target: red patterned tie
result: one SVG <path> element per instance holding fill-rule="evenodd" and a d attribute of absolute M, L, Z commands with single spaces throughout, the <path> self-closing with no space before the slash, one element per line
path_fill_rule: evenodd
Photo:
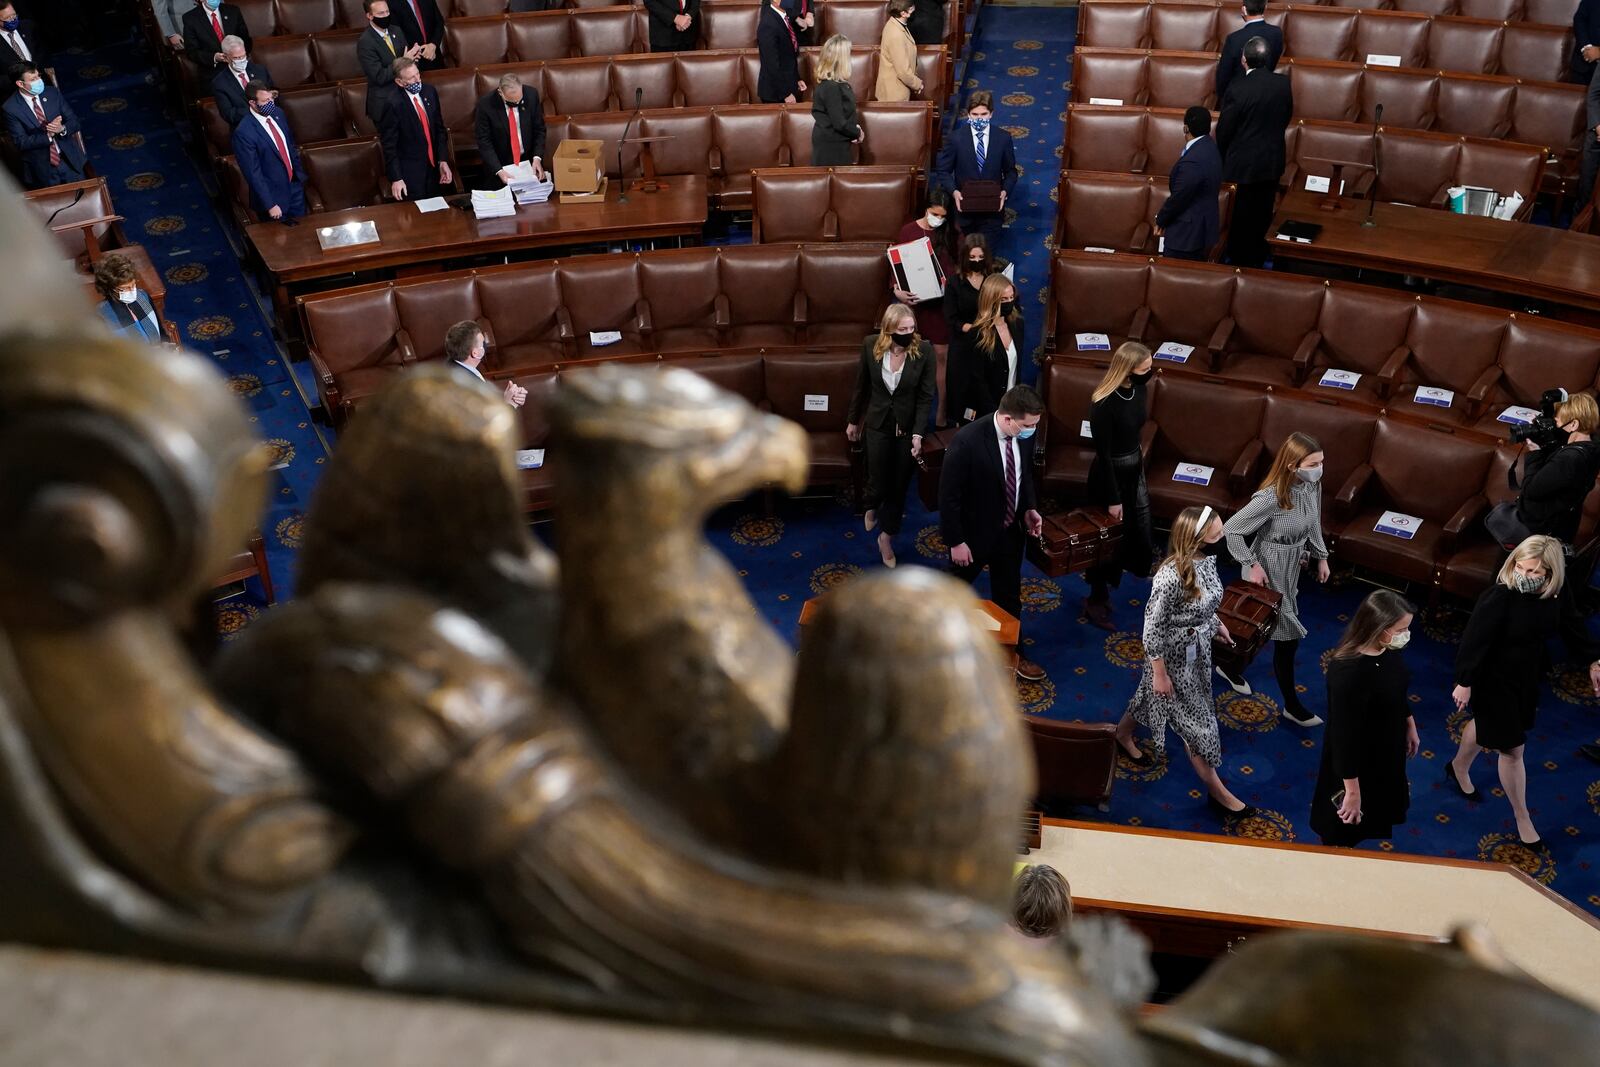
<path fill-rule="evenodd" d="M 292 161 L 285 142 L 276 124 L 272 119 L 268 118 L 266 122 L 274 140 L 281 158 L 284 164 L 290 181 L 294 180 L 294 170 Z"/>
<path fill-rule="evenodd" d="M 415 110 L 423 129 L 427 145 L 428 157 L 431 166 L 436 164 L 435 153 L 431 135 L 431 127 L 424 109 L 420 93 L 413 95 L 408 93 L 413 101 Z"/>
<path fill-rule="evenodd" d="M 797 36 L 792 23 L 787 16 L 783 16 L 786 29 L 790 38 L 792 47 L 798 53 L 798 43 Z"/>
<path fill-rule="evenodd" d="M 1005 438 L 1002 445 L 1005 461 L 1006 491 L 1005 516 L 1004 526 L 1008 529 L 1014 522 L 1016 514 L 1017 478 L 1015 467 L 1014 444 L 1010 438 Z"/>
<path fill-rule="evenodd" d="M 54 136 L 47 133 L 49 140 L 49 162 L 52 167 L 60 166 L 61 158 L 59 146 Z M 47 120 L 38 97 L 30 95 L 32 108 L 42 128 L 47 124 Z"/>
<path fill-rule="evenodd" d="M 217 37 L 219 44 L 224 36 L 224 31 L 220 20 L 217 14 L 214 12 L 210 14 L 210 19 Z"/>
<path fill-rule="evenodd" d="M 413 9 L 421 38 L 422 44 L 428 41 L 425 23 L 421 12 L 418 0 L 410 0 L 410 5 Z"/>

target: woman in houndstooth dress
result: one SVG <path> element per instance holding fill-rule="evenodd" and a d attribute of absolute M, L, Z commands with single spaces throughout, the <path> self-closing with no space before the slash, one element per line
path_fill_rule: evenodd
<path fill-rule="evenodd" d="M 1223 522 L 1210 506 L 1186 508 L 1174 522 L 1169 541 L 1170 554 L 1155 574 L 1146 608 L 1143 636 L 1146 660 L 1138 687 L 1117 727 L 1118 742 L 1135 764 L 1147 764 L 1152 760 L 1132 742 L 1134 722 L 1151 730 L 1150 749 L 1158 757 L 1165 751 L 1165 735 L 1169 724 L 1183 740 L 1191 763 L 1208 792 L 1208 804 L 1223 814 L 1243 817 L 1253 810 L 1231 793 L 1216 772 L 1222 756 L 1211 685 L 1213 635 L 1232 640 L 1217 614 L 1223 591 L 1213 554 L 1223 538 Z"/>
<path fill-rule="evenodd" d="M 1228 553 L 1242 566 L 1245 579 L 1283 594 L 1279 620 L 1272 634 L 1274 672 L 1281 692 L 1283 716 L 1302 726 L 1314 726 L 1323 722 L 1300 703 L 1295 680 L 1294 662 L 1300 641 L 1307 633 L 1298 617 L 1297 594 L 1303 558 L 1308 554 L 1317 561 L 1318 581 L 1327 581 L 1329 569 L 1321 524 L 1321 480 L 1325 457 L 1316 439 L 1297 431 L 1286 438 L 1259 489 L 1239 512 L 1225 523 Z M 1239 693 L 1249 694 L 1252 688 L 1241 678 L 1233 678 L 1219 667 L 1217 672 Z"/>

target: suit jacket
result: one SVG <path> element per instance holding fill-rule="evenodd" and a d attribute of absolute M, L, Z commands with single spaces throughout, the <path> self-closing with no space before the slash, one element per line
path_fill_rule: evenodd
<path fill-rule="evenodd" d="M 987 131 L 985 165 L 978 168 L 971 127 L 965 122 L 957 125 L 941 146 L 934 168 L 936 186 L 948 189 L 959 189 L 966 182 L 977 179 L 1002 181 L 1009 201 L 1018 179 L 1018 172 L 1012 139 L 1007 131 L 992 123 Z"/>
<path fill-rule="evenodd" d="M 154 14 L 163 38 L 168 38 L 175 35 L 180 37 L 184 35 L 183 16 L 195 6 L 191 0 L 153 0 L 152 5 Z"/>
<path fill-rule="evenodd" d="M 211 22 L 209 8 L 193 7 L 183 15 L 182 22 L 186 56 L 203 72 L 212 72 L 219 66 L 212 57 L 220 51 L 220 41 Z M 240 37 L 248 54 L 252 46 L 252 39 L 247 25 L 239 8 L 233 4 L 223 2 L 216 13 L 220 18 L 225 36 L 231 35 Z"/>
<path fill-rule="evenodd" d="M 389 181 L 406 181 L 411 197 L 437 175 L 437 164 L 449 161 L 448 130 L 443 119 L 437 89 L 425 83 L 421 85 L 420 98 L 429 120 L 435 161 L 431 167 L 428 158 L 428 141 L 408 94 L 392 83 L 385 93 L 378 124 L 379 137 Z"/>
<path fill-rule="evenodd" d="M 1165 231 L 1165 249 L 1172 251 L 1207 251 L 1215 244 L 1219 236 L 1218 198 L 1222 179 L 1222 160 L 1215 143 L 1208 135 L 1196 140 L 1174 165 L 1169 176 L 1169 197 L 1157 213 L 1155 223 Z"/>
<path fill-rule="evenodd" d="M 1252 37 L 1261 37 L 1268 43 L 1270 50 L 1269 69 L 1275 70 L 1284 50 L 1284 40 L 1282 30 L 1262 19 L 1248 23 L 1228 35 L 1224 41 L 1216 72 L 1216 107 L 1221 108 L 1229 85 L 1244 73 L 1241 64 L 1244 44 Z"/>
<path fill-rule="evenodd" d="M 510 132 L 505 104 L 497 91 L 491 91 L 480 98 L 475 107 L 474 119 L 475 139 L 486 171 L 491 177 L 511 162 Z M 540 96 L 536 89 L 524 85 L 522 105 L 518 116 L 523 160 L 544 156 L 546 144 L 546 129 Z"/>
<path fill-rule="evenodd" d="M 905 101 L 910 99 L 913 92 L 921 90 L 921 82 L 917 75 L 917 44 L 907 29 L 891 19 L 886 22 L 880 39 L 879 62 L 874 95 L 878 101 Z"/>
<path fill-rule="evenodd" d="M 798 92 L 798 52 L 791 40 L 788 20 L 773 10 L 770 5 L 765 5 L 760 14 L 757 33 L 757 43 L 759 55 L 758 97 L 761 102 L 777 103 Z"/>
<path fill-rule="evenodd" d="M 980 562 L 990 556 L 1009 528 L 1004 521 L 1006 503 L 1004 467 L 993 415 L 969 423 L 956 432 L 947 448 L 940 477 L 940 528 L 947 546 L 966 544 Z M 1013 525 L 1020 526 L 1026 512 L 1038 508 L 1031 472 L 1034 439 L 1018 439 L 1018 498 Z"/>
<path fill-rule="evenodd" d="M 1293 99 L 1289 76 L 1260 69 L 1240 78 L 1231 85 L 1216 126 L 1216 141 L 1223 160 L 1222 180 L 1243 183 L 1275 181 L 1281 178 L 1286 166 L 1285 132 L 1293 116 Z"/>
<path fill-rule="evenodd" d="M 101 316 L 116 337 L 140 343 L 158 345 L 167 340 L 162 331 L 162 325 L 148 294 L 140 290 L 137 301 L 130 306 L 114 300 L 100 302 L 99 309 Z"/>
<path fill-rule="evenodd" d="M 410 46 L 405 36 L 394 24 L 387 30 L 393 42 L 393 51 L 385 44 L 382 36 L 370 26 L 359 35 L 357 42 L 357 58 L 367 80 L 366 111 L 369 118 L 376 124 L 386 96 L 385 90 L 394 86 L 393 62 Z"/>
<path fill-rule="evenodd" d="M 434 60 L 427 60 L 419 56 L 418 63 L 422 69 L 437 69 L 444 66 L 442 51 L 446 27 L 444 18 L 434 0 L 415 0 L 422 13 L 422 23 L 419 27 L 416 14 L 411 7 L 412 0 L 390 0 L 391 29 L 397 29 L 409 43 L 433 44 L 439 47 L 439 52 Z"/>
<path fill-rule="evenodd" d="M 1575 11 L 1573 22 L 1574 48 L 1570 63 L 1572 80 L 1585 85 L 1590 84 L 1597 64 L 1584 60 L 1582 53 L 1583 46 L 1591 44 L 1600 46 L 1600 0 L 1581 0 Z M 33 41 L 29 38 L 30 47 Z"/>
<path fill-rule="evenodd" d="M 14 92 L 0 107 L 4 115 L 7 132 L 21 154 L 24 185 L 29 188 L 37 188 L 58 181 L 49 163 L 50 136 L 34 113 L 26 93 Z M 39 99 L 48 122 L 60 116 L 64 121 L 64 132 L 56 141 L 60 151 L 63 167 L 76 172 L 76 176 L 67 174 L 64 180 L 76 180 L 83 175 L 87 160 L 76 138 L 81 126 L 60 90 L 47 85 Z"/>
<path fill-rule="evenodd" d="M 225 65 L 218 68 L 212 79 L 212 92 L 220 113 L 230 126 L 234 126 L 249 113 L 244 90 L 232 69 Z M 270 86 L 274 84 L 266 68 L 250 61 L 246 71 L 246 80 L 259 80 Z"/>
<path fill-rule="evenodd" d="M 27 61 L 12 47 L 5 37 L 0 36 L 0 70 L 8 72 L 14 64 L 29 61 L 42 70 L 52 66 L 50 59 L 41 44 L 33 20 L 20 18 L 17 33 L 21 36 L 23 43 L 31 55 Z M 0 100 L 16 92 L 16 88 L 12 79 L 6 77 L 0 89 Z"/>
<path fill-rule="evenodd" d="M 678 0 L 643 0 L 649 19 L 649 44 L 652 52 L 693 50 L 697 45 L 701 28 L 701 0 L 688 0 L 682 12 Z M 686 31 L 678 31 L 675 27 L 675 19 L 680 13 L 687 13 L 691 19 L 691 26 Z"/>
<path fill-rule="evenodd" d="M 935 362 L 931 344 L 924 339 L 914 359 L 909 353 L 897 389 L 891 393 L 883 380 L 881 363 L 873 358 L 873 350 L 880 335 L 874 332 L 865 337 L 861 346 L 858 373 L 848 412 L 848 423 L 893 435 L 898 430 L 908 435 L 921 434 L 926 427 L 931 413 L 935 386 Z"/>
<path fill-rule="evenodd" d="M 235 126 L 232 136 L 232 150 L 249 190 L 252 209 L 265 219 L 271 207 L 276 205 L 289 212 L 292 185 L 276 145 L 268 133 L 254 117 L 248 114 Z M 295 170 L 295 181 L 304 184 L 306 177 L 296 140 L 286 122 L 278 121 L 277 125 L 282 134 Z"/>
<path fill-rule="evenodd" d="M 817 0 L 780 0 L 780 6 L 794 24 L 799 44 L 802 48 L 817 45 L 815 24 L 809 28 L 803 28 L 798 25 L 798 20 L 808 14 L 815 15 L 818 7 Z"/>
<path fill-rule="evenodd" d="M 958 400 L 961 406 L 954 414 L 961 415 L 969 406 L 980 416 L 993 413 L 1007 389 L 1009 366 L 1005 351 L 997 345 L 993 352 L 986 351 L 978 342 L 976 330 L 962 333 L 957 343 L 962 349 L 961 368 L 966 376 L 964 391 L 959 394 L 952 389 L 952 398 Z M 1017 354 L 1017 381 L 1021 382 L 1021 370 L 1029 354 L 1025 344 L 1025 321 L 1019 313 L 1008 325 Z M 950 375 L 947 367 L 947 383 Z"/>

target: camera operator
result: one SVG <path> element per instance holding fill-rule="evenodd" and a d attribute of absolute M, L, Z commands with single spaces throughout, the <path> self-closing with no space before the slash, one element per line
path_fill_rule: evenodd
<path fill-rule="evenodd" d="M 1600 422 L 1600 408 L 1591 394 L 1573 394 L 1550 406 L 1550 432 L 1527 435 L 1521 491 L 1517 501 L 1495 507 L 1487 520 L 1491 533 L 1502 543 L 1517 543 L 1528 535 L 1541 534 L 1556 537 L 1570 548 L 1577 534 L 1584 501 L 1600 474 L 1600 445 L 1590 439 Z M 1514 467 L 1509 474 L 1513 488 L 1517 486 Z"/>

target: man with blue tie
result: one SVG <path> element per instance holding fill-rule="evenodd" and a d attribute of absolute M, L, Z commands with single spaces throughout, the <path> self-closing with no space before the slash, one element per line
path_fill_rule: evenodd
<path fill-rule="evenodd" d="M 957 223 L 963 233 L 983 232 L 991 249 L 997 248 L 1004 219 L 1005 204 L 1013 192 L 1019 175 L 1011 136 L 1006 130 L 993 126 L 993 97 L 991 92 L 980 90 L 969 95 L 965 127 L 957 127 L 941 148 L 935 164 L 935 186 L 952 190 L 957 212 Z M 963 205 L 963 188 L 975 180 L 996 181 L 1003 185 L 999 211 L 966 212 Z"/>
<path fill-rule="evenodd" d="M 283 113 L 275 104 L 276 91 L 263 82 L 251 82 L 246 91 L 250 111 L 234 129 L 232 140 L 233 153 L 250 192 L 251 207 L 259 216 L 291 224 L 306 213 L 304 190 L 305 174 L 298 150 Z"/>
<path fill-rule="evenodd" d="M 18 63 L 9 71 L 15 90 L 2 106 L 8 135 L 21 154 L 24 186 L 31 189 L 79 181 L 84 178 L 87 160 L 78 142 L 79 122 L 59 89 L 48 87 L 34 63 Z"/>
<path fill-rule="evenodd" d="M 1161 254 L 1173 258 L 1204 261 L 1219 238 L 1218 196 L 1220 191 L 1222 165 L 1220 153 L 1210 135 L 1210 113 L 1205 107 L 1191 106 L 1184 115 L 1185 146 L 1169 177 L 1169 196 L 1156 215 L 1154 233 L 1162 239 Z"/>

